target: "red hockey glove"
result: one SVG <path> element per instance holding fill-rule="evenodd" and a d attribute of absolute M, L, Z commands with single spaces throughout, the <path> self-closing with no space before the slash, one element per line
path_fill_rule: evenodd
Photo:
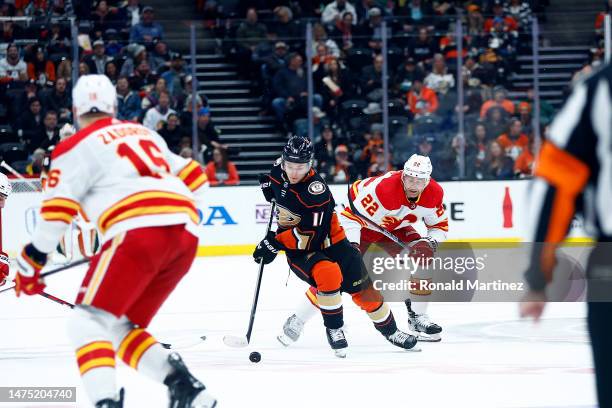
<path fill-rule="evenodd" d="M 412 245 L 410 255 L 412 257 L 420 257 L 429 258 L 433 257 L 434 253 L 437 248 L 437 241 L 429 237 L 425 237 L 415 241 Z"/>
<path fill-rule="evenodd" d="M 14 280 L 15 284 L 15 291 L 18 298 L 22 292 L 27 295 L 34 295 L 42 293 L 46 286 L 40 275 L 41 270 L 47 262 L 47 255 L 37 250 L 32 244 L 27 244 L 15 261 L 17 261 L 17 274 Z"/>
<path fill-rule="evenodd" d="M 7 278 L 9 274 L 9 259 L 6 253 L 2 252 L 0 252 L 0 286 L 3 286 L 6 282 Z"/>

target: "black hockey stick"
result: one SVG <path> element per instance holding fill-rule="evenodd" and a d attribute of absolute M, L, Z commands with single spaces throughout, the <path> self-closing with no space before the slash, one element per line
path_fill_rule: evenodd
<path fill-rule="evenodd" d="M 63 266 L 43 273 L 39 277 L 44 278 L 71 268 L 90 262 L 90 259 L 84 258 L 86 259 L 79 260 Z M 13 286 L 0 290 L 0 294 L 7 291 L 14 289 L 16 285 L 13 285 Z"/>
<path fill-rule="evenodd" d="M 38 294 L 52 301 L 61 305 L 71 308 L 69 309 L 73 309 L 75 305 L 69 302 L 63 300 L 55 296 L 45 292 L 42 292 Z"/>
<path fill-rule="evenodd" d="M 257 305 L 264 268 L 264 263 L 261 262 L 259 269 L 252 307 L 251 310 L 249 325 L 245 336 L 243 337 L 228 335 L 224 336 L 223 341 L 227 346 L 234 347 L 245 347 L 249 344 L 253 328 Z M 267 227 L 266 234 L 267 235 L 271 229 L 276 205 L 276 201 L 272 198 L 271 212 Z"/>

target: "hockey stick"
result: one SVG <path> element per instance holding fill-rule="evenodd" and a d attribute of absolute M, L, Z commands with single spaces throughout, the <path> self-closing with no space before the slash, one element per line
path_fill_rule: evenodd
<path fill-rule="evenodd" d="M 38 294 L 54 302 L 68 307 L 71 309 L 73 309 L 75 305 L 69 302 L 63 300 L 57 297 L 46 292 L 42 292 Z"/>
<path fill-rule="evenodd" d="M 90 259 L 85 258 L 87 259 L 82 259 L 55 269 L 45 272 L 40 275 L 41 279 L 49 276 L 80 265 L 90 262 Z M 7 291 L 11 290 L 15 288 L 15 284 L 13 286 L 0 290 L 0 294 Z"/>
<path fill-rule="evenodd" d="M 252 307 L 251 310 L 249 325 L 245 336 L 241 337 L 229 335 L 224 336 L 223 341 L 228 347 L 246 347 L 250 342 L 256 311 L 260 289 L 264 267 L 264 263 L 261 262 L 259 269 Z M 276 201 L 272 198 L 271 212 L 266 231 L 266 235 L 270 232 L 274 216 L 274 213 L 276 205 Z"/>
<path fill-rule="evenodd" d="M 181 341 L 174 341 L 171 343 L 166 343 L 162 342 L 158 343 L 164 348 L 167 349 L 179 349 L 192 347 L 196 346 L 206 340 L 207 336 L 203 335 L 196 339 L 189 339 Z"/>

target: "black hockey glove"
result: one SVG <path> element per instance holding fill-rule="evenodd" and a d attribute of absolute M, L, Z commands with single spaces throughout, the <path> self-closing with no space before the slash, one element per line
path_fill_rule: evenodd
<path fill-rule="evenodd" d="M 274 194 L 271 184 L 272 183 L 270 177 L 266 174 L 260 174 L 258 179 L 264 196 L 266 200 L 266 201 L 270 202 L 274 197 L 275 199 Z"/>
<path fill-rule="evenodd" d="M 255 262 L 259 263 L 268 264 L 274 261 L 278 253 L 283 247 L 281 243 L 276 240 L 275 236 L 275 232 L 270 231 L 266 236 L 257 246 L 253 254 Z"/>

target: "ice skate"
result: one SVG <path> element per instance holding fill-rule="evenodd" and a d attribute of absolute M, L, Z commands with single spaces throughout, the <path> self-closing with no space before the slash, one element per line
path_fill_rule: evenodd
<path fill-rule="evenodd" d="M 283 326 L 283 333 L 276 338 L 283 346 L 287 347 L 289 346 L 298 340 L 303 330 L 304 324 L 305 322 L 299 318 L 296 314 L 292 314 L 286 321 Z"/>
<path fill-rule="evenodd" d="M 348 345 L 344 332 L 342 328 L 334 329 L 326 328 L 326 333 L 328 341 L 336 356 L 340 358 L 345 358 Z"/>
<path fill-rule="evenodd" d="M 410 329 L 416 333 L 419 341 L 436 342 L 441 341 L 440 333 L 442 332 L 442 328 L 438 325 L 430 321 L 427 314 L 417 314 L 412 310 L 410 299 L 406 299 L 405 303 L 408 313 L 408 322 Z"/>
<path fill-rule="evenodd" d="M 104 399 L 97 402 L 95 406 L 97 408 L 122 408 L 123 406 L 124 394 L 124 390 L 122 387 L 119 392 L 119 395 L 118 400 L 110 399 Z"/>
<path fill-rule="evenodd" d="M 417 341 L 417 337 L 409 334 L 397 329 L 394 333 L 390 335 L 385 337 L 389 342 L 398 347 L 402 348 L 406 350 L 415 351 L 421 351 L 420 348 L 416 347 Z"/>
<path fill-rule="evenodd" d="M 214 408 L 217 403 L 216 399 L 207 392 L 205 386 L 188 371 L 180 356 L 176 353 L 171 353 L 167 360 L 175 370 L 165 378 L 164 383 L 168 387 L 170 400 L 169 408 Z"/>

